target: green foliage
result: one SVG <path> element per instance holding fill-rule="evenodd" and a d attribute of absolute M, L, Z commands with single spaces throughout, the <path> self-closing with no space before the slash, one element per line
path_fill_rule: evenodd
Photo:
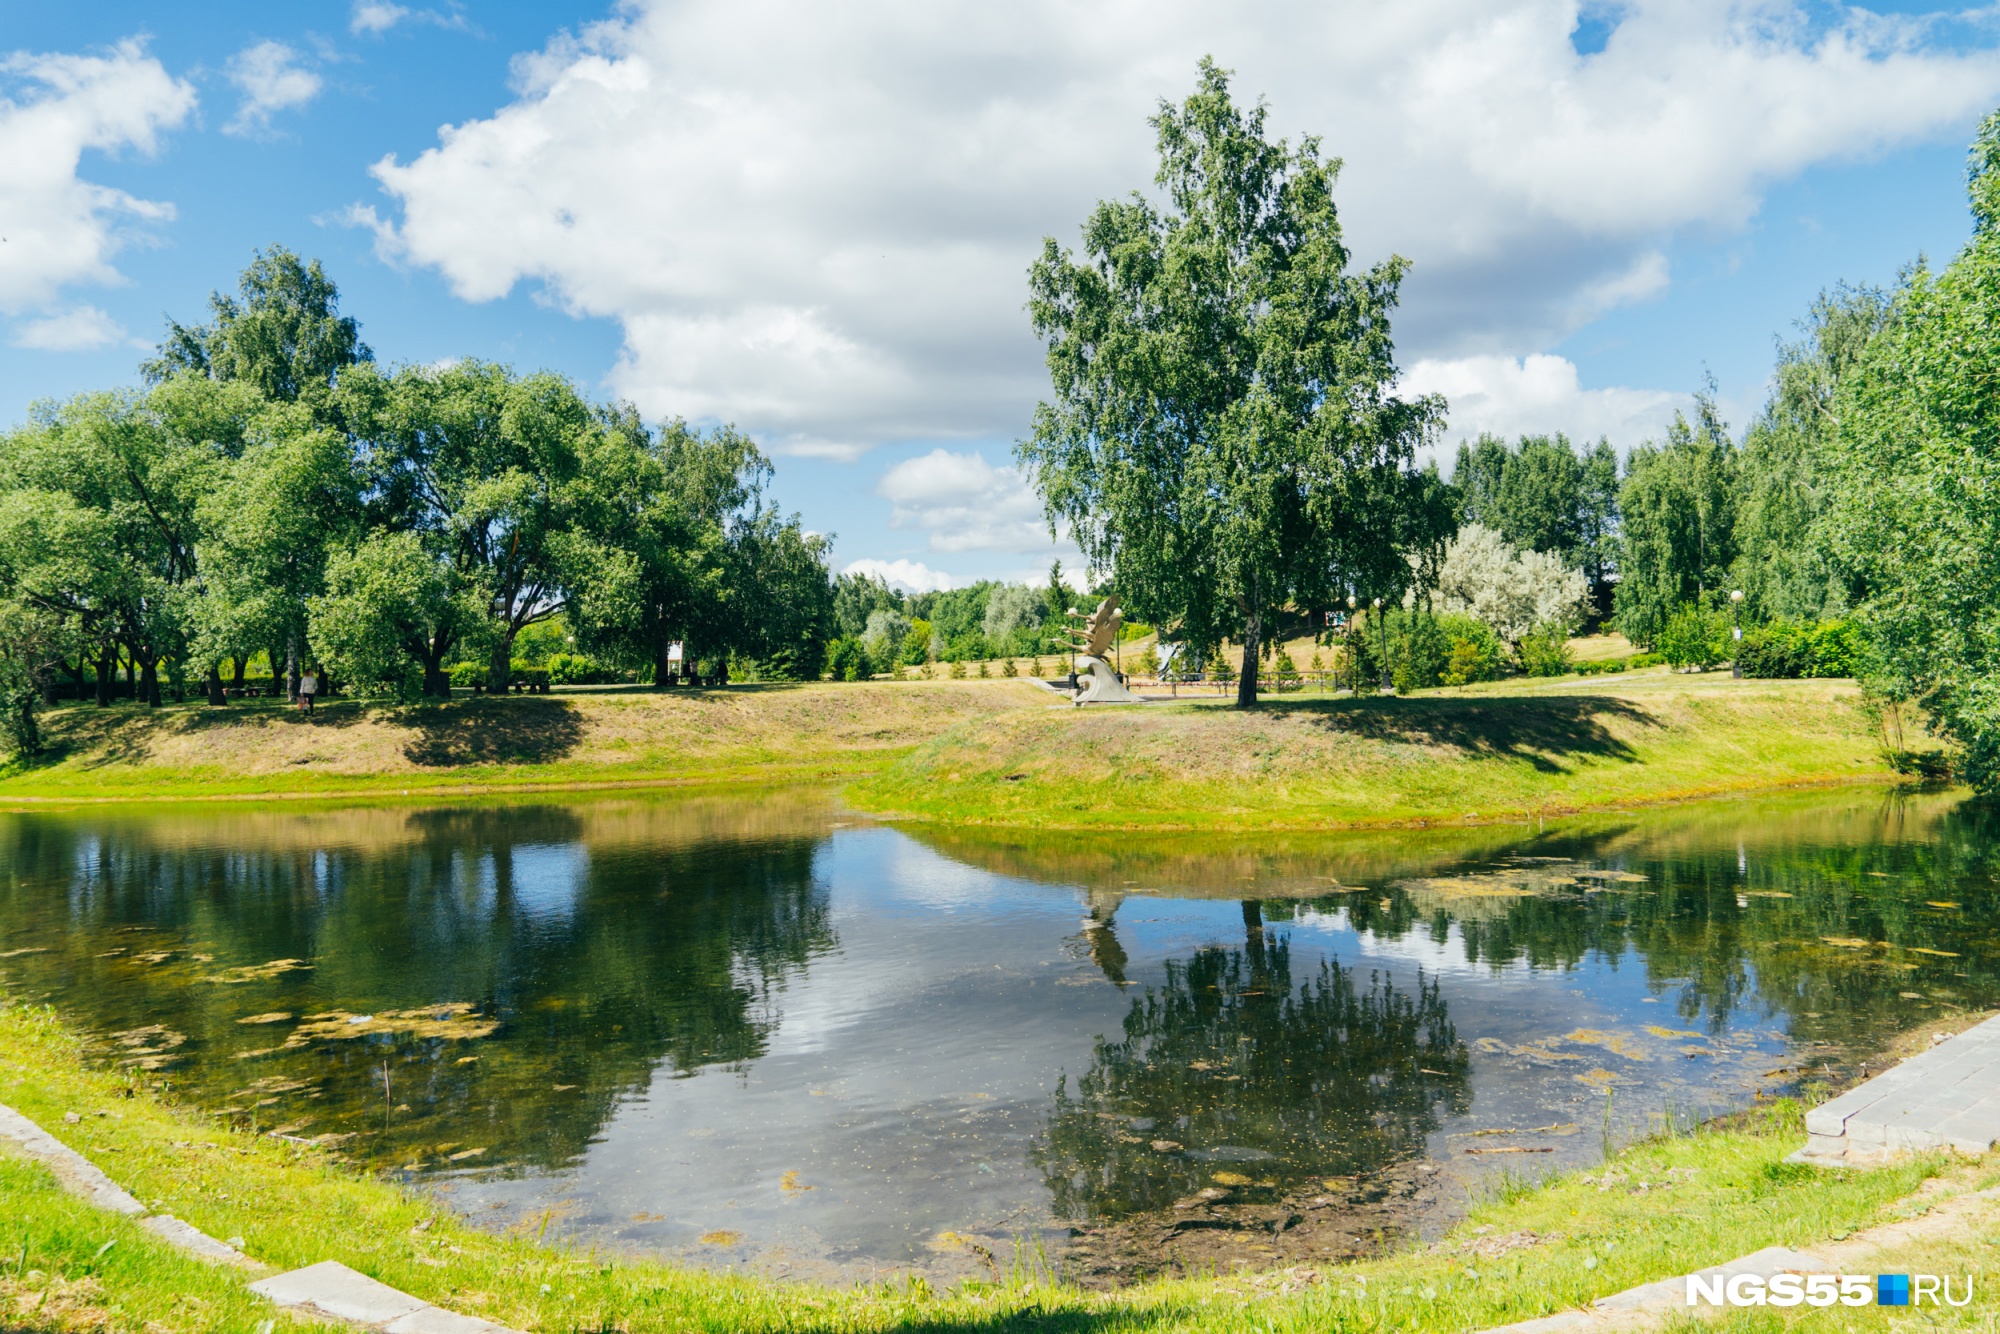
<path fill-rule="evenodd" d="M 550 655 L 544 664 L 549 682 L 555 685 L 580 685 L 613 683 L 625 678 L 616 669 L 587 655 L 557 652 Z"/>
<path fill-rule="evenodd" d="M 1577 675 L 1586 676 L 1621 673 L 1627 670 L 1628 660 L 1614 659 L 1585 661 L 1577 663 L 1573 669 Z M 1636 656 L 1631 662 L 1638 662 Z"/>
<path fill-rule="evenodd" d="M 859 681 L 867 679 L 870 673 L 870 662 L 866 648 L 858 638 L 843 635 L 827 644 L 825 676 L 837 681 Z"/>
<path fill-rule="evenodd" d="M 1801 325 L 1802 338 L 1780 347 L 1771 398 L 1747 434 L 1739 459 L 1741 497 L 1736 532 L 1740 553 L 1731 571 L 1731 583 L 1745 592 L 1744 617 L 1751 624 L 1780 619 L 1811 621 L 1838 615 L 1865 592 L 1836 564 L 1819 528 L 1827 511 L 1832 481 L 1826 462 L 1840 388 L 1861 363 L 1873 336 L 1889 322 L 1894 307 L 1889 294 L 1877 288 L 1841 286 L 1820 296 Z"/>
<path fill-rule="evenodd" d="M 1452 524 L 1446 487 L 1411 461 L 1443 420 L 1441 399 L 1401 400 L 1388 323 L 1406 263 L 1393 257 L 1364 273 L 1351 273 L 1331 190 L 1338 167 L 1309 136 L 1295 149 L 1266 137 L 1264 108 L 1238 109 L 1223 71 L 1204 59 L 1198 89 L 1179 106 L 1162 104 L 1155 118 L 1163 209 L 1138 196 L 1100 203 L 1084 225 L 1082 261 L 1048 238 L 1030 273 L 1033 328 L 1046 343 L 1053 395 L 1036 409 L 1032 435 L 1017 448 L 1053 524 L 1066 523 L 1095 569 L 1106 571 L 1135 618 L 1175 627 L 1176 637 L 1208 650 L 1233 633 L 1247 648 L 1239 704 L 1254 704 L 1256 655 L 1265 622 L 1287 606 L 1327 606 L 1355 585 L 1395 593 L 1411 580 L 1410 552 L 1440 550 Z"/>
<path fill-rule="evenodd" d="M 1743 676 L 1760 678 L 1847 677 L 1859 674 L 1864 646 L 1859 624 L 1852 617 L 1816 623 L 1777 621 L 1747 630 L 1734 656 Z"/>
<path fill-rule="evenodd" d="M 310 638 L 313 651 L 335 675 L 364 693 L 383 693 L 402 698 L 449 693 L 442 664 L 459 649 L 483 647 L 487 611 L 478 589 L 466 587 L 458 570 L 429 552 L 415 533 L 386 534 L 333 556 L 328 564 L 325 593 L 310 600 Z"/>
<path fill-rule="evenodd" d="M 863 573 L 847 573 L 836 577 L 833 588 L 832 630 L 839 635 L 858 639 L 865 634 L 873 616 L 882 612 L 905 613 L 905 596 L 879 577 Z"/>
<path fill-rule="evenodd" d="M 1279 691 L 1298 691 L 1301 687 L 1302 681 L 1298 668 L 1287 650 L 1280 648 L 1276 654 L 1273 673 L 1274 688 Z"/>
<path fill-rule="evenodd" d="M 1538 677 L 1554 677 L 1566 675 L 1574 670 L 1574 656 L 1568 645 L 1568 630 L 1561 626 L 1541 626 L 1520 638 L 1514 647 L 1524 675 Z"/>
<path fill-rule="evenodd" d="M 1729 569 L 1735 558 L 1738 458 L 1711 397 L 1698 395 L 1696 420 L 1692 425 L 1678 413 L 1664 443 L 1635 448 L 1628 459 L 1626 478 L 1620 493 L 1622 540 L 1616 602 L 1618 626 L 1635 645 L 1652 648 L 1679 607 L 1692 603 L 1706 603 L 1728 586 Z"/>
<path fill-rule="evenodd" d="M 1498 638 L 1489 627 L 1470 618 L 1451 617 L 1442 629 L 1451 643 L 1439 684 L 1455 686 L 1496 679 L 1500 676 L 1503 662 L 1503 648 Z"/>
<path fill-rule="evenodd" d="M 1870 637 L 1874 684 L 1888 699 L 1912 701 L 1963 747 L 1966 778 L 1983 793 L 2000 792 L 2000 559 L 2000 406 L 1990 389 L 1995 364 L 2000 364 L 2000 112 L 1984 120 L 1973 148 L 1970 186 L 1975 226 L 1970 242 L 1941 274 L 1919 267 L 1908 274 L 1887 322 L 1836 390 L 1829 464 L 1833 497 L 1825 523 L 1837 562 L 1868 594 L 1858 614 Z"/>
<path fill-rule="evenodd" d="M 1451 480 L 1459 499 L 1461 523 L 1478 523 L 1495 530 L 1516 549 L 1559 554 L 1570 567 L 1581 569 L 1594 585 L 1602 583 L 1615 566 L 1618 493 L 1617 456 L 1607 439 L 1581 452 L 1561 433 L 1551 436 L 1522 436 L 1513 448 L 1496 436 L 1482 435 L 1476 444 L 1461 444 Z"/>
<path fill-rule="evenodd" d="M 1674 611 L 1656 638 L 1659 657 L 1677 670 L 1690 667 L 1705 670 L 1729 658 L 1732 648 L 1730 617 L 1718 612 L 1709 611 L 1689 602 Z"/>
<path fill-rule="evenodd" d="M 326 408 L 327 392 L 345 369 L 372 361 L 373 354 L 359 339 L 357 321 L 338 313 L 338 289 L 316 260 L 307 263 L 280 245 L 259 252 L 240 278 L 238 296 L 210 295 L 211 324 L 189 328 L 169 320 L 169 336 L 143 368 L 148 378 L 158 382 L 186 372 L 220 381 L 241 381 L 272 402 L 287 403 L 303 399 L 319 410 Z"/>

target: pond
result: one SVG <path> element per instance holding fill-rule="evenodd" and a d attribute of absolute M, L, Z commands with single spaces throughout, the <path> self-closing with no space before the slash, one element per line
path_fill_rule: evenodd
<path fill-rule="evenodd" d="M 355 1163 L 412 1181 L 487 1226 L 772 1275 L 855 1281 L 915 1270 L 948 1280 L 1022 1263 L 1058 1266 L 1089 1284 L 1221 1264 L 1339 1258 L 1445 1225 L 1486 1175 L 1591 1164 L 1608 1144 L 1856 1070 L 1897 1033 L 1956 1011 L 2000 1006 L 1992 815 L 1952 797 L 1854 789 L 1521 827 L 1221 839 L 1154 835 L 1047 836 L 870 825 L 819 792 L 467 804 L 160 806 L 0 814 L 0 988 L 56 1007 L 112 1063 L 227 1122 L 324 1145 Z"/>

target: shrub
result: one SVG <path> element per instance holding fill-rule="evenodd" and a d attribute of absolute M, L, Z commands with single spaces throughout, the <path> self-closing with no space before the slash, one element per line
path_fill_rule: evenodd
<path fill-rule="evenodd" d="M 1516 654 L 1524 674 L 1534 677 L 1554 677 L 1569 674 L 1574 668 L 1574 657 L 1568 646 L 1566 628 L 1560 625 L 1544 625 L 1524 634 L 1516 645 Z"/>
<path fill-rule="evenodd" d="M 452 687 L 456 689 L 468 689 L 485 684 L 491 674 L 488 664 L 477 662 L 460 662 L 449 667 L 446 674 Z"/>
<path fill-rule="evenodd" d="M 1728 618 L 1719 613 L 1706 611 L 1693 604 L 1685 604 L 1670 617 L 1658 636 L 1656 648 L 1660 657 L 1677 669 L 1693 667 L 1704 671 L 1729 658 L 1732 643 Z"/>
<path fill-rule="evenodd" d="M 1593 675 L 1623 673 L 1627 667 L 1627 661 L 1620 659 L 1580 662 L 1573 668 L 1577 675 Z"/>
<path fill-rule="evenodd" d="M 1273 685 L 1276 690 L 1286 692 L 1300 690 L 1302 682 L 1300 674 L 1288 651 L 1281 648 L 1276 655 L 1273 676 Z"/>
<path fill-rule="evenodd" d="M 870 665 L 865 647 L 858 638 L 842 636 L 829 643 L 827 653 L 826 676 L 835 681 L 858 681 L 867 678 Z"/>
<path fill-rule="evenodd" d="M 1660 654 L 1651 652 L 1633 655 L 1625 660 L 1625 665 L 1628 670 L 1636 671 L 1661 665 L 1665 660 Z"/>
<path fill-rule="evenodd" d="M 1763 678 L 1826 677 L 1854 676 L 1860 670 L 1863 644 L 1859 625 L 1849 617 L 1809 624 L 1781 620 L 1747 630 L 1737 649 L 1736 661 L 1744 676 Z"/>
<path fill-rule="evenodd" d="M 546 664 L 549 680 L 553 685 L 605 684 L 616 679 L 618 674 L 612 668 L 585 655 L 560 652 L 550 656 Z"/>
<path fill-rule="evenodd" d="M 1850 677 L 1860 674 L 1864 645 L 1860 625 L 1851 617 L 1819 622 L 1809 631 L 1810 651 L 1810 675 L 1817 677 Z"/>
<path fill-rule="evenodd" d="M 1460 686 L 1474 682 L 1496 679 L 1500 674 L 1502 662 L 1501 646 L 1496 635 L 1485 625 L 1465 617 L 1465 624 L 1458 624 L 1460 618 L 1453 617 L 1448 629 L 1451 645 L 1441 677 L 1442 685 Z"/>
<path fill-rule="evenodd" d="M 1225 685 L 1232 683 L 1236 680 L 1237 674 L 1226 655 L 1217 654 L 1217 664 L 1212 674 L 1214 680 Z"/>

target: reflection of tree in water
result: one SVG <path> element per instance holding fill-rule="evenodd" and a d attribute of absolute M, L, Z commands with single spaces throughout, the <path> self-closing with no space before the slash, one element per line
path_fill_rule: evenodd
<path fill-rule="evenodd" d="M 396 820 L 395 837 L 291 843 L 283 820 L 221 840 L 175 840 L 172 823 L 18 820 L 3 831 L 0 918 L 12 946 L 32 937 L 46 952 L 7 961 L 11 982 L 44 988 L 70 1018 L 100 1033 L 160 1023 L 189 1037 L 167 1074 L 177 1086 L 215 1105 L 256 1081 L 304 1080 L 311 1088 L 260 1114 L 260 1125 L 308 1117 L 301 1134 L 361 1130 L 350 1151 L 380 1161 L 436 1161 L 439 1144 L 485 1149 L 479 1161 L 557 1166 L 579 1154 L 622 1098 L 643 1089 L 662 1067 L 676 1075 L 760 1056 L 777 1024 L 776 993 L 811 956 L 833 947 L 825 887 L 813 878 L 814 835 L 592 846 L 569 810 L 533 807 L 415 812 Z M 469 1002 L 503 1026 L 483 1042 L 382 1035 L 237 1060 L 239 1051 L 282 1045 L 290 1023 L 242 1027 L 237 1020 L 261 1012 L 396 1012 L 450 1001 Z M 236 986 L 201 981 L 219 969 L 293 957 L 315 966 Z M 144 965 L 135 956 L 168 949 L 171 959 Z M 384 1062 L 394 1101 L 383 1098 Z"/>
<path fill-rule="evenodd" d="M 1235 1170 L 1283 1189 L 1313 1175 L 1350 1175 L 1419 1155 L 1439 1121 L 1439 1103 L 1458 1113 L 1469 1108 L 1469 1060 L 1453 1031 L 1436 983 L 1420 980 L 1414 994 L 1398 991 L 1378 972 L 1361 984 L 1353 971 L 1330 961 L 1295 987 L 1287 944 L 1267 941 L 1253 904 L 1246 904 L 1246 945 L 1241 949 L 1211 947 L 1166 965 L 1165 983 L 1134 998 L 1121 1041 L 1098 1040 L 1088 1072 L 1058 1085 L 1036 1156 L 1061 1217 L 1094 1220 L 1165 1207 L 1207 1185 L 1217 1170 Z"/>

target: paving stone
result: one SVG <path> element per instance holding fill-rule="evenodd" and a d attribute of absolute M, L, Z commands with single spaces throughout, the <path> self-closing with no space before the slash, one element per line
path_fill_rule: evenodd
<path fill-rule="evenodd" d="M 12 1143 L 28 1156 L 48 1166 L 68 1190 L 107 1210 L 129 1216 L 144 1215 L 146 1207 L 120 1187 L 81 1154 L 54 1138 L 33 1121 L 0 1103 L 0 1138 Z"/>
<path fill-rule="evenodd" d="M 247 1255 L 209 1236 L 183 1221 L 169 1215 L 155 1215 L 141 1219 L 139 1225 L 182 1249 L 210 1262 L 229 1264 L 252 1268 L 261 1267 Z"/>
<path fill-rule="evenodd" d="M 376 1281 L 336 1261 L 327 1261 L 250 1284 L 249 1289 L 283 1307 L 306 1307 L 318 1313 L 364 1325 L 382 1325 L 413 1314 L 429 1304 Z"/>
<path fill-rule="evenodd" d="M 1883 1153 L 1948 1148 L 1967 1153 L 1982 1153 L 2000 1141 L 2000 1019 L 1991 1019 L 1931 1047 L 1807 1114 L 1808 1145 L 1793 1157 L 1794 1161 L 1829 1162 Z"/>
<path fill-rule="evenodd" d="M 1767 1278 L 1786 1272 L 1828 1272 L 1831 1267 L 1817 1257 L 1781 1247 L 1770 1247 L 1715 1267 L 1694 1271 L 1698 1275 L 1711 1277 L 1753 1274 Z M 1666 1305 L 1685 1305 L 1688 1275 L 1682 1275 L 1639 1286 L 1598 1300 L 1593 1304 L 1596 1309 L 1611 1311 L 1633 1310 Z"/>
<path fill-rule="evenodd" d="M 386 1334 L 518 1334 L 518 1331 L 484 1320 L 455 1313 L 433 1306 L 426 1306 L 412 1314 L 396 1319 L 386 1326 Z"/>

